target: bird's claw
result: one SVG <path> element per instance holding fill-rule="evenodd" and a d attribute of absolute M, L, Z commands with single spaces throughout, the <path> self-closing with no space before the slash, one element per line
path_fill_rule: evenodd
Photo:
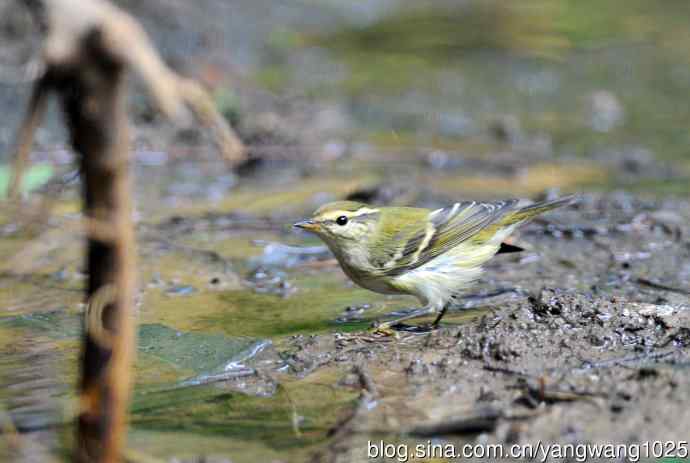
<path fill-rule="evenodd" d="M 390 337 L 392 336 L 398 338 L 398 333 L 393 327 L 394 323 L 386 322 L 381 323 L 379 322 L 374 322 L 371 327 L 369 331 L 372 334 L 376 335 L 380 335 Z"/>
<path fill-rule="evenodd" d="M 436 312 L 435 308 L 426 307 L 418 310 L 413 310 L 405 315 L 396 319 L 390 320 L 382 323 L 378 322 L 374 322 L 373 329 L 374 332 L 391 334 L 394 332 L 402 332 L 418 334 L 428 333 L 439 328 L 439 323 L 446 310 L 445 308 L 440 312 L 432 324 L 416 325 L 408 325 L 402 322 L 428 316 Z"/>
<path fill-rule="evenodd" d="M 397 338 L 400 336 L 400 333 L 423 334 L 437 330 L 439 325 L 406 325 L 394 320 L 395 321 L 380 323 L 375 323 L 369 331 L 371 333 L 376 335 L 393 336 Z"/>

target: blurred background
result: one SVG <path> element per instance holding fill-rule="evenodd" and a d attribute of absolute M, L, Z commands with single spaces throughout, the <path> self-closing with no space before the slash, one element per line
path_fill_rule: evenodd
<path fill-rule="evenodd" d="M 258 163 L 287 163 L 304 171 L 326 165 L 330 173 L 318 173 L 322 181 L 338 171 L 362 183 L 414 185 L 428 191 L 439 188 L 452 194 L 533 194 L 552 186 L 632 189 L 652 194 L 687 193 L 688 166 L 687 139 L 689 69 L 688 26 L 690 5 L 680 0 L 659 4 L 641 0 L 576 1 L 572 0 L 505 2 L 488 0 L 434 1 L 375 0 L 344 4 L 336 1 L 206 1 L 191 5 L 182 1 L 116 2 L 140 18 L 167 60 L 182 72 L 200 79 L 214 92 L 219 107 L 242 134 Z M 25 10 L 4 0 L 2 27 L 3 40 L 0 97 L 4 112 L 0 151 L 6 157 L 36 65 L 36 33 Z M 132 101 L 136 130 L 135 144 L 144 163 L 153 163 L 207 148 L 193 128 L 160 127 L 144 97 Z M 36 149 L 49 160 L 66 160 L 64 134 L 49 125 L 40 134 Z M 423 170 L 436 179 L 433 183 L 418 174 Z M 223 197 L 223 184 L 214 193 Z"/>
<path fill-rule="evenodd" d="M 377 203 L 436 207 L 460 199 L 484 199 L 515 196 L 535 199 L 573 192 L 614 192 L 622 198 L 686 198 L 690 190 L 690 3 L 683 0 L 652 2 L 645 0 L 376 0 L 349 2 L 333 0 L 150 0 L 144 2 L 121 0 L 114 2 L 140 20 L 168 63 L 180 73 L 197 78 L 211 91 L 218 107 L 248 146 L 250 158 L 234 171 L 221 162 L 208 137 L 192 120 L 176 126 L 157 117 L 135 77 L 131 102 L 141 269 L 140 342 L 132 443 L 157 456 L 186 456 L 202 443 L 214 452 L 299 458 L 323 444 L 328 427 L 355 393 L 325 388 L 337 377 L 334 369 L 277 381 L 260 375 L 218 386 L 192 387 L 260 369 L 312 371 L 289 361 L 299 336 L 333 330 L 337 318 L 354 323 L 337 325 L 340 330 L 360 330 L 371 320 L 356 318 L 372 304 L 385 313 L 405 303 L 351 287 L 316 240 L 289 232 L 289 224 L 328 201 L 345 198 Z M 65 230 L 80 215 L 79 185 L 56 104 L 38 131 L 24 192 L 30 199 L 50 191 L 54 197 L 51 216 L 40 227 L 24 228 L 3 214 L 0 257 L 13 266 L 0 283 L 0 378 L 7 378 L 0 392 L 1 414 L 34 441 L 40 459 L 69 444 L 70 433 L 55 424 L 70 422 L 83 281 L 80 238 Z M 38 68 L 39 34 L 27 12 L 14 1 L 0 0 L 0 197 L 6 193 L 12 142 Z M 225 394 L 235 398 L 231 405 L 219 406 Z M 621 198 L 619 213 L 630 203 Z M 288 401 L 280 391 L 292 391 Z"/>

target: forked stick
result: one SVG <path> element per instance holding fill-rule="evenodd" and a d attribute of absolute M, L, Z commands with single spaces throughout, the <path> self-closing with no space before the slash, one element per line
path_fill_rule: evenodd
<path fill-rule="evenodd" d="M 12 195 L 17 196 L 35 129 L 44 111 L 48 92 L 54 92 L 59 96 L 74 149 L 79 156 L 83 188 L 85 223 L 99 225 L 88 233 L 87 267 L 89 276 L 86 293 L 89 310 L 85 314 L 80 401 L 77 422 L 78 427 L 75 460 L 81 462 L 113 462 L 122 460 L 131 382 L 130 372 L 135 350 L 134 305 L 136 263 L 129 172 L 129 135 L 126 110 L 127 96 L 127 75 L 130 69 L 140 73 L 161 112 L 175 119 L 187 105 L 202 124 L 212 129 L 221 152 L 228 161 L 235 163 L 244 159 L 244 147 L 230 127 L 218 113 L 206 92 L 197 84 L 176 74 L 165 66 L 140 26 L 132 17 L 103 0 L 24 0 L 45 34 L 43 45 L 44 76 L 36 82 L 26 115 L 18 134 Z M 105 229 L 110 233 L 95 233 Z"/>

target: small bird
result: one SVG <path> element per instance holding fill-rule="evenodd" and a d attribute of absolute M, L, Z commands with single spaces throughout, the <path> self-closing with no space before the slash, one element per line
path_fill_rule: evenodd
<path fill-rule="evenodd" d="M 403 321 L 436 313 L 438 314 L 432 326 L 437 327 L 454 297 L 471 286 L 482 274 L 482 265 L 498 252 L 515 252 L 523 249 L 503 242 L 519 226 L 537 215 L 575 202 L 575 195 L 552 200 L 523 205 L 516 199 L 489 202 L 463 201 L 444 208 L 433 210 L 409 207 L 376 207 L 353 201 L 336 201 L 320 207 L 310 219 L 297 222 L 294 226 L 316 234 L 326 243 L 349 278 L 362 287 L 382 294 L 404 294 L 416 296 L 425 307 L 407 315 L 380 325 L 379 329 L 387 329 Z"/>

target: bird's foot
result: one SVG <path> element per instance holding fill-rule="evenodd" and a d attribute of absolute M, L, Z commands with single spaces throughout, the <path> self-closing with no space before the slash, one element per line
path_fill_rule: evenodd
<path fill-rule="evenodd" d="M 442 314 L 438 317 L 434 323 L 430 325 L 407 325 L 400 322 L 426 316 L 436 313 L 434 309 L 427 307 L 412 311 L 406 315 L 392 320 L 380 323 L 375 321 L 373 328 L 373 333 L 386 334 L 390 335 L 393 333 L 401 332 L 414 333 L 427 333 L 437 328 Z"/>
<path fill-rule="evenodd" d="M 410 325 L 402 323 L 396 319 L 391 321 L 382 323 L 374 323 L 369 331 L 373 334 L 398 337 L 399 333 L 423 334 L 431 332 L 438 329 L 438 325 L 429 324 L 417 325 Z"/>
<path fill-rule="evenodd" d="M 394 329 L 395 323 L 387 322 L 382 323 L 374 322 L 369 330 L 371 334 L 379 336 L 394 337 L 398 337 L 398 332 Z"/>

